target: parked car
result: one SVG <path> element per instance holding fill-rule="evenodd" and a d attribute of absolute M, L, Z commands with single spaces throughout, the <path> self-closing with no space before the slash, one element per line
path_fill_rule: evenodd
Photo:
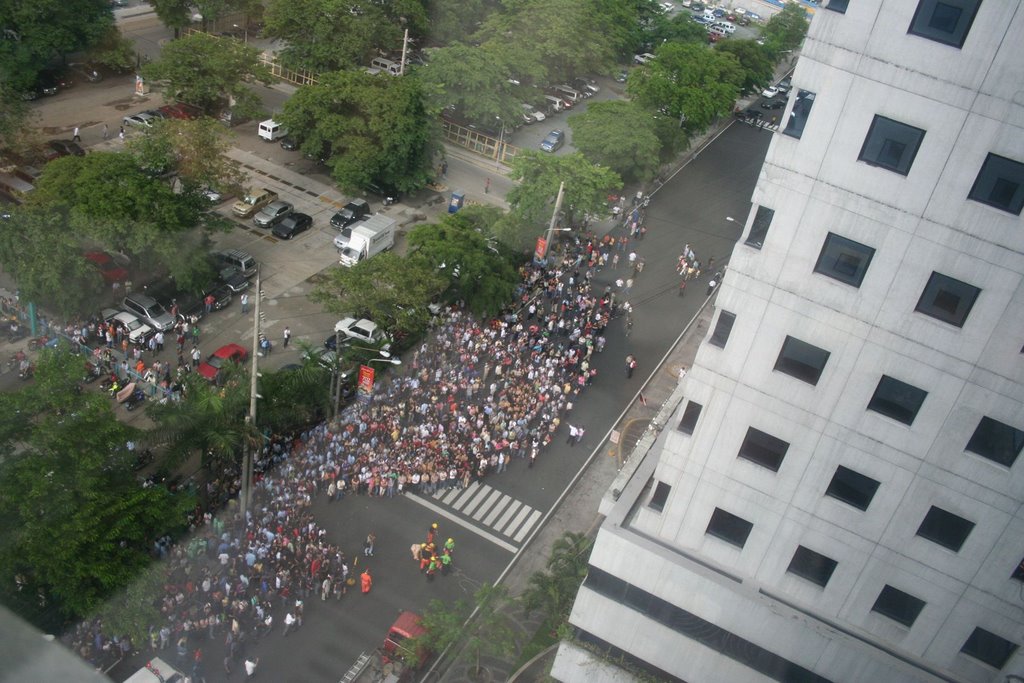
<path fill-rule="evenodd" d="M 285 201 L 277 200 L 271 202 L 255 215 L 253 221 L 258 227 L 269 228 L 275 225 L 294 210 L 293 204 Z"/>
<path fill-rule="evenodd" d="M 243 273 L 233 266 L 225 266 L 220 269 L 218 274 L 220 282 L 227 287 L 233 292 L 241 292 L 249 288 L 249 282 Z"/>
<path fill-rule="evenodd" d="M 203 377 L 215 383 L 220 381 L 222 370 L 232 364 L 244 363 L 249 358 L 249 352 L 243 347 L 235 343 L 230 343 L 221 347 L 208 357 L 206 361 L 200 364 L 197 371 Z"/>
<path fill-rule="evenodd" d="M 211 282 L 192 291 L 179 289 L 173 280 L 166 280 L 149 286 L 146 290 L 147 294 L 162 305 L 169 311 L 173 311 L 177 319 L 183 321 L 198 320 L 203 318 L 206 312 L 205 303 L 206 296 L 213 296 L 212 311 L 218 311 L 227 307 L 233 300 L 233 292 L 227 285 Z"/>
<path fill-rule="evenodd" d="M 184 120 L 190 120 L 197 119 L 203 116 L 203 112 L 200 108 L 181 102 L 162 106 L 158 109 L 169 118 Z"/>
<path fill-rule="evenodd" d="M 71 140 L 50 140 L 47 144 L 50 148 L 56 152 L 59 157 L 66 156 L 84 156 L 86 151 L 77 143 Z"/>
<path fill-rule="evenodd" d="M 84 258 L 94 265 L 99 271 L 105 282 L 112 284 L 125 282 L 129 277 L 129 272 L 115 261 L 111 255 L 103 251 L 92 251 L 84 253 Z"/>
<path fill-rule="evenodd" d="M 563 146 L 564 142 L 564 135 L 563 131 L 557 129 L 551 131 L 540 144 L 541 151 L 551 152 L 553 153 Z"/>
<path fill-rule="evenodd" d="M 287 216 L 272 228 L 272 234 L 276 237 L 287 240 L 292 238 L 309 229 L 312 225 L 312 217 L 306 214 L 298 212 L 293 212 Z"/>
<path fill-rule="evenodd" d="M 144 344 L 153 333 L 152 328 L 145 324 L 135 314 L 124 311 L 120 311 L 113 309 L 105 309 L 100 313 L 106 323 L 122 326 L 125 330 L 131 343 L 136 344 Z"/>
<path fill-rule="evenodd" d="M 125 126 L 132 127 L 152 127 L 154 124 L 154 117 L 152 115 L 145 112 L 141 112 L 136 114 L 124 116 L 122 121 Z"/>
<path fill-rule="evenodd" d="M 90 63 L 70 63 L 68 68 L 78 76 L 89 82 L 98 82 L 103 80 L 103 75 L 98 67 Z"/>
<path fill-rule="evenodd" d="M 340 210 L 333 215 L 330 221 L 331 225 L 340 230 L 349 226 L 365 218 L 370 212 L 370 208 L 368 203 L 365 199 L 357 198 L 349 202 Z"/>
<path fill-rule="evenodd" d="M 600 92 L 600 88 L 593 79 L 580 77 L 573 80 L 572 83 L 573 88 L 582 93 L 588 97 L 596 94 Z"/>
<path fill-rule="evenodd" d="M 335 324 L 335 332 L 340 334 L 343 344 L 355 342 L 369 345 L 386 350 L 390 345 L 387 337 L 383 330 L 375 323 L 367 319 L 356 319 L 348 316 Z M 325 342 L 325 346 L 331 350 L 335 350 L 335 335 L 331 335 Z"/>
<path fill-rule="evenodd" d="M 769 86 L 764 89 L 761 93 L 762 97 L 769 98 L 773 98 L 777 96 L 780 92 L 778 88 L 773 86 Z"/>
<path fill-rule="evenodd" d="M 766 100 L 761 102 L 760 106 L 764 109 L 771 110 L 783 109 L 786 105 L 786 100 Z"/>
<path fill-rule="evenodd" d="M 372 181 L 365 186 L 365 190 L 381 197 L 384 206 L 389 206 L 401 200 L 402 196 L 398 189 L 394 186 L 382 181 Z"/>
<path fill-rule="evenodd" d="M 138 316 L 148 325 L 156 330 L 166 332 L 175 326 L 175 321 L 161 304 L 146 294 L 133 293 L 123 298 L 122 305 L 125 310 Z"/>
<path fill-rule="evenodd" d="M 634 55 L 633 62 L 636 64 L 642 65 L 647 63 L 655 58 L 655 55 L 651 53 L 642 53 Z"/>
<path fill-rule="evenodd" d="M 299 144 L 296 138 L 290 135 L 286 135 L 280 139 L 280 143 L 281 148 L 287 151 L 294 151 L 299 148 Z"/>
<path fill-rule="evenodd" d="M 522 116 L 524 123 L 529 124 L 544 121 L 546 117 L 543 112 L 540 111 L 528 103 L 522 103 L 521 107 L 523 112 Z"/>
<path fill-rule="evenodd" d="M 278 199 L 277 193 L 266 188 L 263 188 L 258 190 L 254 190 L 233 205 L 232 210 L 233 214 L 242 218 L 248 218 L 272 202 Z"/>

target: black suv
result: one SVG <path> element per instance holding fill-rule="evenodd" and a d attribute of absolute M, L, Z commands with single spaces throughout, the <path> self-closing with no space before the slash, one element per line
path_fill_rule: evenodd
<path fill-rule="evenodd" d="M 212 294 L 215 299 L 213 311 L 221 310 L 229 305 L 233 299 L 232 290 L 226 285 L 212 284 L 195 292 L 191 292 L 178 289 L 174 280 L 168 280 L 148 287 L 146 292 L 168 310 L 175 306 L 178 320 L 185 321 L 202 319 L 205 314 L 205 299 L 208 294 Z"/>
<path fill-rule="evenodd" d="M 349 226 L 365 218 L 370 212 L 370 208 L 368 202 L 364 199 L 357 199 L 351 201 L 347 204 L 339 211 L 332 216 L 331 221 L 331 225 L 340 230 Z"/>

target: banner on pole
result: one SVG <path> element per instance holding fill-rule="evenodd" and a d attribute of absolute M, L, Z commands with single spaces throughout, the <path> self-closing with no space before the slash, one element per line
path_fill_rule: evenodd
<path fill-rule="evenodd" d="M 359 370 L 358 381 L 358 393 L 362 396 L 367 396 L 372 395 L 374 379 L 374 369 L 366 365 L 361 365 Z"/>
<path fill-rule="evenodd" d="M 546 257 L 547 247 L 548 246 L 547 241 L 543 236 L 539 236 L 537 240 L 535 250 L 535 260 L 540 261 Z"/>

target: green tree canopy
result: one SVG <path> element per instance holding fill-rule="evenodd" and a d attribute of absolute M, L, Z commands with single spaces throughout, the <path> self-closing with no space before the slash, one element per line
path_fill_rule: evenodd
<path fill-rule="evenodd" d="M 112 25 L 107 31 L 89 50 L 87 54 L 90 61 L 108 68 L 115 72 L 126 73 L 135 67 L 137 56 L 134 43 L 130 40 L 124 37 L 119 28 Z"/>
<path fill-rule="evenodd" d="M 743 81 L 743 72 L 735 56 L 730 53 L 711 50 L 704 46 L 687 43 L 667 43 L 656 50 L 657 58 L 632 73 L 628 85 L 629 94 L 643 106 L 677 120 L 684 116 L 683 124 L 688 132 L 704 131 L 716 117 L 730 113 Z"/>
<path fill-rule="evenodd" d="M 135 433 L 116 418 L 106 397 L 94 392 L 73 392 L 73 387 L 84 373 L 84 360 L 62 349 L 44 349 L 37 360 L 36 381 L 15 392 L 0 393 L 0 414 L 4 423 L 19 421 L 19 429 L 1 429 L 5 459 L 0 472 L 0 508 L 6 521 L 0 533 L 0 591 L 6 604 L 43 628 L 52 629 L 56 620 L 84 617 L 149 563 L 148 550 L 154 537 L 180 526 L 192 501 L 185 495 L 172 496 L 164 487 L 141 488 L 131 472 L 132 455 L 125 446 Z"/>
<path fill-rule="evenodd" d="M 134 137 L 128 141 L 127 147 L 142 168 L 155 169 L 174 172 L 174 177 L 183 191 L 194 193 L 206 187 L 212 187 L 229 194 L 241 195 L 246 176 L 227 155 L 230 145 L 230 135 L 222 124 L 213 119 L 204 117 L 196 120 L 172 119 L 158 122 L 151 128 L 145 130 L 143 135 Z"/>
<path fill-rule="evenodd" d="M 806 35 L 809 26 L 806 11 L 800 3 L 788 3 L 783 6 L 782 10 L 771 17 L 764 29 L 763 34 L 767 49 L 778 58 L 783 52 L 793 50 L 799 47 Z"/>
<path fill-rule="evenodd" d="M 356 266 L 349 268 L 338 266 L 328 270 L 312 292 L 311 298 L 339 316 L 366 317 L 389 328 L 394 335 L 415 335 L 421 333 L 429 321 L 428 304 L 448 287 L 447 278 L 440 274 L 437 269 L 422 259 L 405 259 L 389 251 L 360 262 Z"/>
<path fill-rule="evenodd" d="M 416 72 L 424 86 L 424 90 L 431 98 L 434 109 L 440 110 L 450 105 L 469 121 L 480 123 L 496 128 L 500 125 L 499 120 L 511 127 L 521 122 L 521 99 L 516 92 L 516 86 L 509 82 L 510 69 L 497 58 L 494 50 L 457 43 L 450 46 L 433 51 L 429 66 Z"/>
<path fill-rule="evenodd" d="M 433 177 L 432 158 L 436 143 L 434 137 L 435 125 L 424 106 L 421 87 L 415 79 L 353 72 L 336 72 L 322 75 L 319 84 L 302 87 L 285 103 L 284 112 L 276 118 L 302 141 L 303 151 L 318 155 L 329 146 L 331 153 L 329 163 L 333 178 L 345 189 L 353 191 L 365 188 L 370 182 L 384 182 L 404 191 L 416 190 Z"/>
<path fill-rule="evenodd" d="M 574 146 L 592 163 L 612 169 L 627 181 L 646 179 L 656 171 L 659 159 L 660 142 L 655 132 L 655 126 L 650 114 L 632 102 L 623 100 L 593 102 L 584 113 L 569 115 L 568 122 L 572 129 Z"/>
<path fill-rule="evenodd" d="M 264 14 L 265 27 L 264 34 L 285 41 L 285 47 L 278 54 L 282 63 L 295 69 L 306 69 L 316 72 L 329 72 L 367 65 L 377 49 L 400 50 L 403 30 L 389 18 L 383 7 L 373 2 L 354 4 L 348 0 L 270 0 Z M 413 7 L 414 23 L 421 20 Z"/>
<path fill-rule="evenodd" d="M 759 90 L 769 83 L 774 71 L 774 64 L 768 49 L 753 40 L 727 40 L 716 43 L 715 50 L 734 55 L 742 70 L 741 93 L 747 93 Z"/>
<path fill-rule="evenodd" d="M 565 193 L 562 204 L 566 219 L 563 225 L 567 227 L 575 224 L 587 214 L 595 214 L 605 211 L 608 192 L 622 188 L 622 180 L 615 171 L 592 163 L 579 152 L 563 155 L 555 155 L 529 150 L 516 156 L 511 165 L 510 177 L 521 182 L 508 194 L 508 200 L 519 221 L 532 228 L 537 235 L 547 228 L 561 181 L 565 183 Z"/>
<path fill-rule="evenodd" d="M 148 79 L 167 81 L 166 93 L 175 99 L 195 105 L 210 113 L 217 111 L 231 99 L 235 102 L 232 108 L 242 116 L 255 116 L 262 108 L 256 95 L 245 83 L 250 78 L 266 83 L 273 81 L 270 72 L 258 62 L 259 50 L 240 41 L 201 33 L 194 33 L 183 38 L 172 41 L 164 46 L 160 58 L 144 66 L 141 73 Z"/>
<path fill-rule="evenodd" d="M 168 28 L 173 30 L 175 39 L 179 38 L 181 29 L 186 28 L 191 22 L 191 18 L 193 13 L 191 0 L 151 0 L 151 5 L 161 22 Z"/>
<path fill-rule="evenodd" d="M 491 3 L 480 0 L 431 0 L 427 5 L 429 20 L 431 41 L 440 45 L 446 45 L 458 41 L 463 41 L 475 32 L 480 24 L 484 21 L 491 10 Z"/>
<path fill-rule="evenodd" d="M 517 271 L 507 256 L 473 224 L 472 219 L 455 214 L 444 216 L 438 224 L 419 225 L 411 231 L 408 238 L 409 246 L 417 251 L 411 258 L 424 260 L 436 268 L 444 267 L 444 272 L 452 274 L 458 266 L 458 278 L 453 277 L 451 284 L 472 312 L 480 316 L 494 316 L 511 301 L 520 279 Z"/>
<path fill-rule="evenodd" d="M 705 27 L 695 22 L 689 12 L 683 11 L 671 17 L 661 14 L 654 18 L 647 33 L 649 42 L 653 45 L 659 46 L 664 43 L 669 42 L 706 44 L 708 35 Z"/>
<path fill-rule="evenodd" d="M 86 49 L 100 41 L 114 24 L 111 6 L 107 0 L 79 0 L 72 2 L 57 0 L 35 0 L 31 2 L 6 1 L 0 4 L 0 28 L 2 35 L 0 42 L 0 83 L 8 83 L 15 91 L 24 91 L 32 86 L 38 73 L 55 59 Z"/>

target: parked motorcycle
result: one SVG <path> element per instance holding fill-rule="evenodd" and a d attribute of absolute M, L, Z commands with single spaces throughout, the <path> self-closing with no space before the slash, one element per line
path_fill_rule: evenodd
<path fill-rule="evenodd" d="M 24 359 L 21 364 L 19 372 L 19 378 L 23 381 L 31 379 L 34 375 L 34 364 Z"/>
<path fill-rule="evenodd" d="M 145 392 L 139 388 L 135 388 L 129 397 L 124 402 L 127 411 L 132 411 L 136 407 L 142 404 L 146 399 Z"/>
<path fill-rule="evenodd" d="M 45 336 L 36 337 L 28 341 L 28 347 L 30 351 L 35 351 L 40 349 L 46 345 L 50 341 L 51 337 L 43 335 Z"/>

